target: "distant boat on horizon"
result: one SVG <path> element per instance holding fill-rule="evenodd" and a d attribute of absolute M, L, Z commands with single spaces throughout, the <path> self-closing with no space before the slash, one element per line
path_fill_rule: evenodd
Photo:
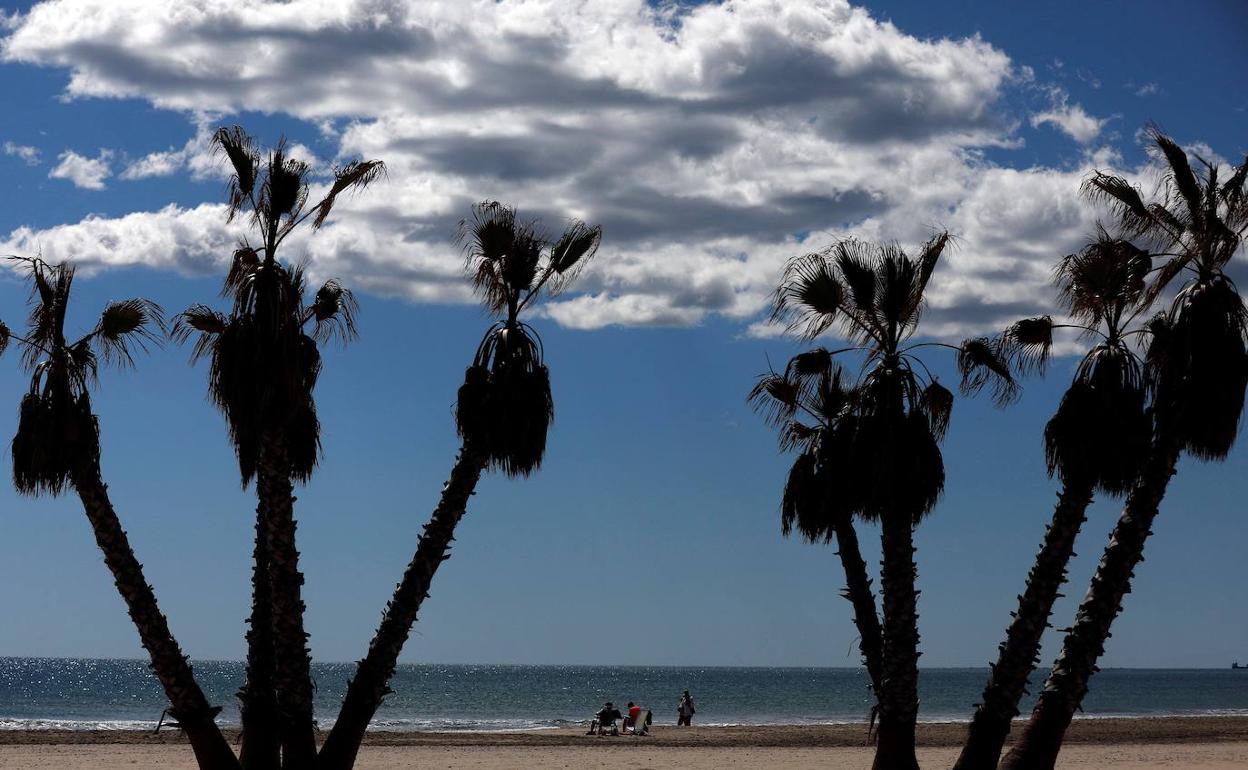
<path fill-rule="evenodd" d="M 1248 670 L 1248 665 L 1242 666 L 1236 661 L 1232 663 L 1231 669 L 1236 670 Z"/>

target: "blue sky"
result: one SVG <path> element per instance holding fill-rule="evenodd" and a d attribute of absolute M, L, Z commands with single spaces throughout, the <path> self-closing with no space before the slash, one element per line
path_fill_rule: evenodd
<path fill-rule="evenodd" d="M 580 286 L 538 318 L 552 369 L 558 411 L 545 467 L 529 480 L 484 479 L 405 653 L 406 661 L 855 665 L 852 625 L 833 549 L 781 539 L 776 508 L 788 460 L 743 399 L 757 374 L 801 348 L 762 323 L 765 298 L 785 258 L 849 233 L 919 243 L 934 223 L 950 226 L 962 242 L 937 273 L 928 331 L 956 338 L 1053 306 L 1047 270 L 1087 233 L 1096 214 L 1076 200 L 1078 181 L 1094 166 L 1151 179 L 1136 131 L 1153 119 L 1183 142 L 1235 162 L 1245 150 L 1244 11 L 1238 3 L 1190 3 L 1180 19 L 1167 3 L 889 3 L 855 7 L 819 2 L 649 9 L 640 2 L 597 3 L 582 11 L 486 5 L 467 27 L 456 4 L 359 4 L 372 14 L 338 17 L 349 4 L 305 0 L 278 8 L 239 3 L 184 15 L 136 2 L 9 5 L 0 86 L 12 108 L 0 113 L 1 252 L 77 258 L 84 266 L 75 312 L 83 328 L 109 299 L 147 295 L 172 310 L 215 299 L 230 243 L 242 233 L 220 215 L 225 182 L 201 143 L 205 128 L 238 121 L 268 141 L 284 135 L 325 164 L 359 154 L 387 160 L 391 178 L 343 207 L 323 232 L 294 246 L 318 277 L 339 276 L 361 292 L 361 339 L 330 351 L 317 397 L 325 429 L 325 462 L 297 502 L 314 655 L 330 661 L 359 657 L 454 458 L 453 395 L 487 319 L 468 299 L 449 229 L 472 199 L 499 196 L 553 221 L 573 214 L 606 224 L 604 247 Z M 253 495 L 241 489 L 221 420 L 204 398 L 205 368 L 190 368 L 186 350 L 166 345 L 130 371 L 105 373 L 97 395 L 109 488 L 176 632 L 194 658 L 240 658 L 247 599 Z M 944 500 L 918 532 L 924 665 L 982 665 L 995 651 L 1057 491 L 1045 474 L 1039 436 L 1074 362 L 1064 358 L 1008 410 L 962 398 L 944 446 L 948 477 Z M 1245 456 L 1241 447 L 1222 465 L 1183 463 L 1105 661 L 1116 666 L 1221 666 L 1248 655 L 1248 620 L 1242 612 Z M 74 499 L 26 499 L 0 488 L 0 576 L 8 622 L 0 625 L 0 655 L 140 656 L 141 651 Z M 1119 509 L 1111 499 L 1094 505 L 1055 625 L 1068 623 Z M 0 435 L 11 435 L 25 378 L 12 354 L 0 361 Z M 0 277 L 0 316 L 13 325 L 24 316 L 25 289 L 8 273 Z M 949 362 L 935 353 L 928 362 L 952 380 Z M 873 563 L 878 541 L 869 529 L 861 537 Z"/>

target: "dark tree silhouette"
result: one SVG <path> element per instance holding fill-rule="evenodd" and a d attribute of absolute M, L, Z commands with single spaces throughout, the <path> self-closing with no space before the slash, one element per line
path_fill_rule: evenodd
<path fill-rule="evenodd" d="M 1154 127 L 1149 136 L 1167 171 L 1154 200 L 1149 203 L 1126 179 L 1097 172 L 1085 183 L 1085 191 L 1095 199 L 1108 203 L 1125 235 L 1143 244 L 1160 265 L 1145 294 L 1146 302 L 1159 297 L 1183 277 L 1169 308 L 1152 320 L 1146 363 L 1153 390 L 1153 422 L 1150 448 L 1138 480 L 1134 485 L 1051 673 L 1020 739 L 1002 761 L 1003 770 L 1049 770 L 1054 766 L 1067 726 L 1081 703 L 1143 552 L 1161 501 L 1183 450 L 1201 460 L 1223 459 L 1230 450 L 1238 433 L 1248 375 L 1248 312 L 1234 284 L 1224 270 L 1241 247 L 1248 224 L 1248 158 L 1223 181 L 1218 165 L 1198 159 L 1203 171 L 1195 174 L 1183 149 Z"/>
<path fill-rule="evenodd" d="M 910 342 L 917 332 L 929 280 L 950 239 L 946 232 L 932 238 L 914 260 L 895 245 L 842 240 L 823 252 L 795 258 L 788 265 L 774 301 L 773 320 L 783 322 L 807 339 L 817 338 L 838 324 L 854 346 L 836 353 L 862 352 L 866 358 L 864 376 L 855 389 L 853 451 L 847 454 L 851 467 L 845 476 L 857 515 L 881 522 L 882 544 L 883 642 L 876 770 L 916 770 L 915 731 L 918 708 L 918 643 L 916 573 L 913 542 L 913 527 L 933 508 L 944 488 L 944 467 L 938 444 L 949 424 L 954 395 L 931 376 L 915 351 L 924 347 L 942 347 L 956 351 L 964 392 L 971 393 L 990 385 L 1001 404 L 1013 398 L 1017 387 L 1005 360 L 1001 343 L 978 338 L 955 345 L 938 342 Z"/>
<path fill-rule="evenodd" d="M 521 314 L 540 299 L 564 289 L 597 251 L 602 229 L 575 220 L 556 240 L 548 237 L 537 223 L 520 220 L 515 209 L 496 202 L 484 202 L 474 206 L 471 218 L 460 223 L 459 239 L 466 244 L 468 273 L 488 312 L 500 319 L 487 329 L 459 390 L 455 421 L 462 445 L 440 498 L 378 628 L 349 685 L 337 719 L 321 751 L 322 770 L 350 770 L 369 723 L 385 695 L 399 655 L 440 564 L 448 558 L 453 535 L 483 470 L 496 469 L 510 476 L 526 476 L 540 466 L 553 413 L 553 401 L 541 341 L 534 329 L 521 320 Z"/>
<path fill-rule="evenodd" d="M 1147 452 L 1150 433 L 1144 364 L 1136 353 L 1140 335 L 1147 335 L 1147 328 L 1132 328 L 1133 321 L 1148 308 L 1143 302 L 1151 260 L 1148 254 L 1126 241 L 1114 240 L 1101 230 L 1097 239 L 1077 254 L 1067 255 L 1059 264 L 1055 275 L 1061 303 L 1072 323 L 1061 325 L 1048 316 L 1018 321 L 1005 334 L 1023 368 L 1043 368 L 1052 346 L 1054 329 L 1073 328 L 1095 343 L 1084 355 L 1043 436 L 1049 475 L 1057 474 L 1063 487 L 1033 566 L 984 691 L 982 703 L 978 704 L 955 770 L 994 770 L 1038 657 L 1042 637 L 1066 574 L 1066 568 L 1095 490 L 1118 496 L 1126 493 L 1137 478 Z"/>
<path fill-rule="evenodd" d="M 89 399 L 100 363 L 133 366 L 133 354 L 158 339 L 156 331 L 164 332 L 161 308 L 146 299 L 129 299 L 108 304 L 93 329 L 73 342 L 65 336 L 65 324 L 75 270 L 70 264 L 49 264 L 40 259 L 14 258 L 26 271 L 32 286 L 30 315 L 26 337 L 13 335 L 0 323 L 0 352 L 13 336 L 22 346 L 24 364 L 32 373 L 30 389 L 22 399 L 18 429 L 12 443 L 13 479 L 19 493 L 60 495 L 68 486 L 78 494 L 98 545 L 150 659 L 151 666 L 171 703 L 171 712 L 185 730 L 201 769 L 208 770 L 237 770 L 238 763 L 214 720 L 221 708 L 210 706 L 171 630 L 109 498 L 100 467 L 99 425 Z"/>
<path fill-rule="evenodd" d="M 859 637 L 859 646 L 874 694 L 880 692 L 882 673 L 882 633 L 873 591 L 852 518 L 859 506 L 853 497 L 854 487 L 846 475 L 851 470 L 856 424 L 853 401 L 856 395 L 846 386 L 844 373 L 827 349 L 819 348 L 792 357 L 783 373 L 770 372 L 760 378 L 747 399 L 779 433 L 780 451 L 799 451 L 788 475 L 781 503 L 781 531 L 787 538 L 795 528 L 807 542 L 831 543 L 835 538 L 847 585 L 842 594 L 851 604 Z"/>
<path fill-rule="evenodd" d="M 251 137 L 238 127 L 217 130 L 213 142 L 233 166 L 229 197 L 229 218 L 245 212 L 260 236 L 260 245 L 239 244 L 222 292 L 234 302 L 229 315 L 199 304 L 178 316 L 174 332 L 181 341 L 198 334 L 192 360 L 209 357 L 209 396 L 225 416 L 245 486 L 255 477 L 258 496 L 252 614 L 248 635 L 247 680 L 241 692 L 243 739 L 241 757 L 245 770 L 308 769 L 317 767 L 312 681 L 301 590 L 304 579 L 298 565 L 293 483 L 309 478 L 320 455 L 320 431 L 312 393 L 322 365 L 317 343 L 354 337 L 356 304 L 352 294 L 333 279 L 319 288 L 310 303 L 305 300 L 304 270 L 278 262 L 278 251 L 288 236 L 307 221 L 314 230 L 324 223 L 339 195 L 364 188 L 385 172 L 381 161 L 356 161 L 335 169 L 329 189 L 318 203 L 309 206 L 309 165 L 287 156 L 283 142 L 262 156 Z"/>

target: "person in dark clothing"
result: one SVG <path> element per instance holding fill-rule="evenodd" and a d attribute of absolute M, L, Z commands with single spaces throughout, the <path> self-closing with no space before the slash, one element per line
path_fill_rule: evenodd
<path fill-rule="evenodd" d="M 692 717 L 696 712 L 693 700 L 688 690 L 685 690 L 678 705 L 678 726 L 691 726 Z"/>
<path fill-rule="evenodd" d="M 591 722 L 590 729 L 588 734 L 592 735 L 596 733 L 600 736 L 606 734 L 607 729 L 610 728 L 613 735 L 618 735 L 618 728 L 615 723 L 622 718 L 622 714 L 619 709 L 614 707 L 612 702 L 606 702 L 603 708 L 598 711 Z"/>

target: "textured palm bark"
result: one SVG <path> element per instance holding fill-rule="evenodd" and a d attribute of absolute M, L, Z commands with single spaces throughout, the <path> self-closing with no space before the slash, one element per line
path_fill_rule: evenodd
<path fill-rule="evenodd" d="M 1086 510 L 1092 501 L 1093 487 L 1092 483 L 1072 481 L 1061 492 L 1050 524 L 1046 528 L 1044 541 L 1028 577 L 1025 591 L 1013 616 L 983 694 L 983 702 L 978 705 L 969 727 L 967 740 L 955 765 L 955 770 L 995 770 L 1013 719 L 1019 712 L 1018 705 L 1026 691 L 1028 680 L 1037 663 L 1042 637 L 1061 587 L 1066 581 L 1068 564 L 1073 555 L 1074 543 L 1086 518 Z"/>
<path fill-rule="evenodd" d="M 1181 447 L 1169 431 L 1159 431 L 1140 479 L 1132 489 L 1085 597 L 1077 612 L 1075 622 L 1065 637 L 1063 647 L 1020 739 L 1002 761 L 1001 770 L 1052 770 L 1074 712 L 1079 708 L 1110 633 L 1112 623 L 1120 611 L 1136 567 L 1143 559 L 1144 547 L 1168 484 L 1175 471 Z"/>
<path fill-rule="evenodd" d="M 877 698 L 881 688 L 882 672 L 882 634 L 874 596 L 864 560 L 861 555 L 858 538 L 852 521 L 847 518 L 836 523 L 835 528 L 839 556 L 845 573 L 846 588 L 842 595 L 850 601 L 854 612 L 854 621 L 859 634 L 859 647 L 870 678 L 873 691 Z"/>
<path fill-rule="evenodd" d="M 918 649 L 916 571 L 914 557 L 912 517 L 906 514 L 885 518 L 882 527 L 883 568 L 881 575 L 884 614 L 883 623 L 883 646 L 878 739 L 872 770 L 918 770 L 915 749 L 915 735 L 918 707 Z"/>
<path fill-rule="evenodd" d="M 239 764 L 214 719 L 220 708 L 210 706 L 202 690 L 195 679 L 190 665 L 170 631 L 166 617 L 161 613 L 153 590 L 146 579 L 108 496 L 97 461 L 93 458 L 74 473 L 72 480 L 107 566 L 113 576 L 116 586 L 139 633 L 142 645 L 149 653 L 151 666 L 171 703 L 170 712 L 180 723 L 192 747 L 200 770 L 238 770 Z"/>
<path fill-rule="evenodd" d="M 248 620 L 246 681 L 239 693 L 241 718 L 241 746 L 239 759 L 244 770 L 280 770 L 280 747 L 277 700 L 276 696 L 269 561 L 266 536 L 267 509 L 262 499 L 257 508 L 256 533 L 254 550 L 252 610 Z"/>
<path fill-rule="evenodd" d="M 384 612 L 382 620 L 370 644 L 366 657 L 359 662 L 355 676 L 349 683 L 338 717 L 321 750 L 321 770 L 350 770 L 353 766 L 367 727 L 386 694 L 400 654 L 440 564 L 449 558 L 455 529 L 465 512 L 485 465 L 486 457 L 466 444 L 461 449 L 436 507 L 419 540 L 416 551 Z"/>
<path fill-rule="evenodd" d="M 303 621 L 305 606 L 301 595 L 304 578 L 299 569 L 293 508 L 294 498 L 287 452 L 284 442 L 274 434 L 266 434 L 262 441 L 257 471 L 257 486 L 261 509 L 265 509 L 264 533 L 269 559 L 269 579 L 272 602 L 272 636 L 274 655 L 274 677 L 283 760 L 282 767 L 286 770 L 316 770 L 317 764 L 310 653 Z"/>

